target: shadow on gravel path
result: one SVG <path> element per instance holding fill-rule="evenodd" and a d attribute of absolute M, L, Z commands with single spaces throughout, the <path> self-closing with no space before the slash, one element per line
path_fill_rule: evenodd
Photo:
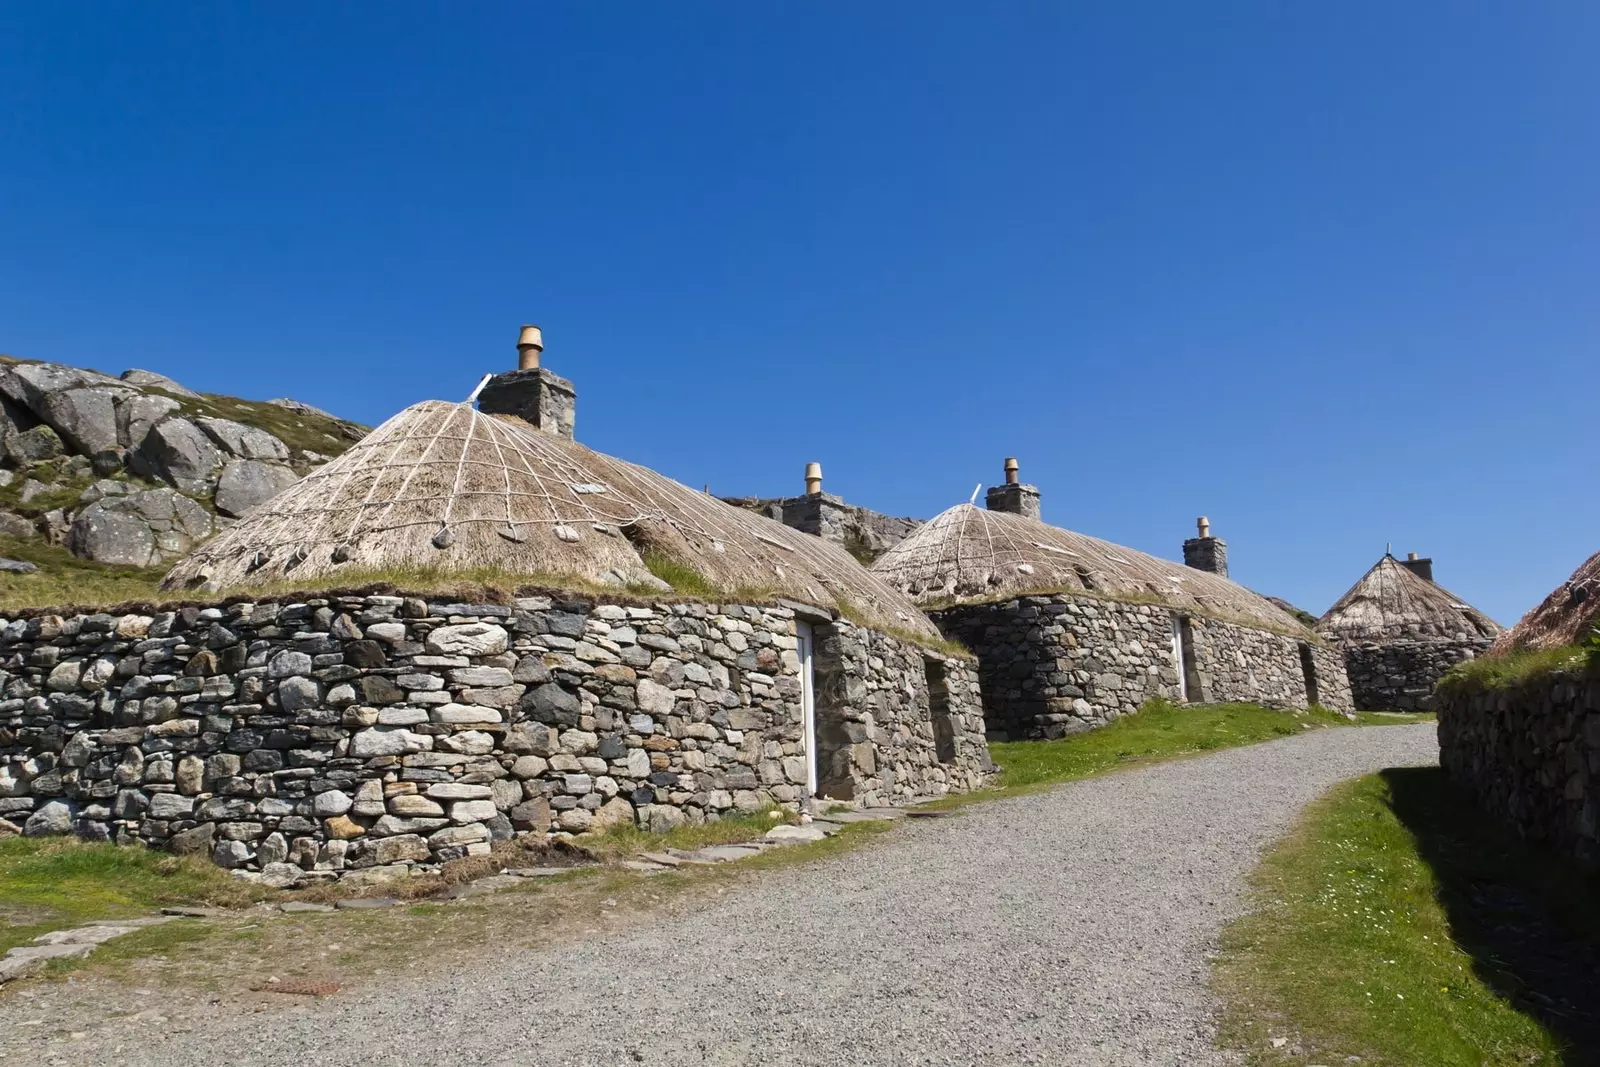
<path fill-rule="evenodd" d="M 1394 812 L 1418 841 L 1418 850 L 1438 880 L 1437 896 L 1448 917 L 1454 941 L 1472 956 L 1477 975 L 1518 1009 L 1540 1021 L 1570 1046 L 1571 1063 L 1600 1064 L 1600 912 L 1600 876 L 1584 872 L 1528 843 L 1481 811 L 1470 794 L 1451 783 L 1437 766 L 1382 771 L 1392 791 Z"/>

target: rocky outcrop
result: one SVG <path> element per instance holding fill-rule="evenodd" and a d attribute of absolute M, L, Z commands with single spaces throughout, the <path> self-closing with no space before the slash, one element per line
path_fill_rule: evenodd
<path fill-rule="evenodd" d="M 87 558 L 107 563 L 149 565 L 166 563 L 215 531 L 214 511 L 225 520 L 242 516 L 342 450 L 335 442 L 357 441 L 365 430 L 293 401 L 272 402 L 308 421 L 313 432 L 299 435 L 321 451 L 296 447 L 263 425 L 251 425 L 246 416 L 254 410 L 271 426 L 294 425 L 272 408 L 198 394 L 164 375 L 134 368 L 118 378 L 65 365 L 0 361 L 0 535 L 20 538 L 39 534 Z M 78 506 L 54 507 L 64 496 L 81 490 Z"/>

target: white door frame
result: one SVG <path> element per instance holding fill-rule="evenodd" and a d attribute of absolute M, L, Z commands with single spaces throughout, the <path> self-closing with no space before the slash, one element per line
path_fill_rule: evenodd
<path fill-rule="evenodd" d="M 1182 622 L 1178 615 L 1171 615 L 1172 645 L 1178 680 L 1178 687 L 1180 702 L 1185 703 L 1189 702 L 1188 679 L 1185 658 L 1185 652 L 1182 629 Z"/>
<path fill-rule="evenodd" d="M 802 694 L 804 755 L 806 768 L 806 795 L 811 798 L 817 795 L 818 774 L 813 663 L 814 634 L 810 624 L 801 620 L 796 620 L 797 650 Z"/>

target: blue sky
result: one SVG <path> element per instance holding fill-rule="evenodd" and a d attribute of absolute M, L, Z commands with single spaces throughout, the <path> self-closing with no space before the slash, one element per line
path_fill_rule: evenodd
<path fill-rule="evenodd" d="M 204 390 L 261 398 L 288 394 L 370 424 L 423 397 L 464 398 L 482 373 L 511 367 L 520 323 L 544 326 L 547 364 L 578 384 L 580 440 L 722 494 L 799 492 L 804 462 L 821 460 L 830 490 L 880 511 L 927 516 L 998 480 L 1006 454 L 1043 490 L 1046 520 L 1170 557 L 1203 512 L 1229 544 L 1236 579 L 1321 612 L 1392 543 L 1435 556 L 1440 582 L 1509 624 L 1600 546 L 1596 421 L 1600 184 L 1599 7 L 1452 3 L 762 4 L 12 4 L 0 13 L 0 351 L 115 371 L 142 365 Z"/>

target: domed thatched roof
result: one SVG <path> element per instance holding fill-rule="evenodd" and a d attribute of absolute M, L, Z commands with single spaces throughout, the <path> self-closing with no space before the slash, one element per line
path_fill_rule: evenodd
<path fill-rule="evenodd" d="M 966 600 L 989 600 L 1034 592 L 1065 591 L 1132 601 L 1153 601 L 1178 609 L 1296 634 L 1311 634 L 1303 624 L 1261 596 L 1225 578 L 1015 514 L 985 510 L 966 503 L 947 510 L 920 527 L 873 563 L 873 572 L 923 606 Z"/>
<path fill-rule="evenodd" d="M 491 568 L 511 576 L 574 577 L 590 583 L 670 589 L 646 567 L 646 555 L 690 571 L 679 584 L 710 584 L 719 599 L 788 597 L 820 607 L 853 609 L 871 622 L 936 638 L 938 632 L 907 598 L 867 571 L 842 548 L 728 505 L 653 472 L 534 429 L 514 418 L 487 415 L 467 405 L 429 400 L 401 411 L 344 454 L 278 495 L 178 563 L 163 582 L 167 588 L 205 584 L 212 589 L 340 580 L 341 573 L 399 570 L 464 571 Z"/>
<path fill-rule="evenodd" d="M 1594 627 L 1600 624 L 1600 553 L 1596 553 L 1578 568 L 1572 576 L 1523 617 L 1515 627 L 1501 635 L 1490 650 L 1495 655 L 1517 650 L 1536 650 L 1557 649 L 1583 641 Z"/>
<path fill-rule="evenodd" d="M 1394 557 L 1386 554 L 1318 620 L 1317 632 L 1340 643 L 1380 643 L 1396 641 L 1481 641 L 1499 636 L 1503 627 L 1432 581 L 1414 573 Z"/>

